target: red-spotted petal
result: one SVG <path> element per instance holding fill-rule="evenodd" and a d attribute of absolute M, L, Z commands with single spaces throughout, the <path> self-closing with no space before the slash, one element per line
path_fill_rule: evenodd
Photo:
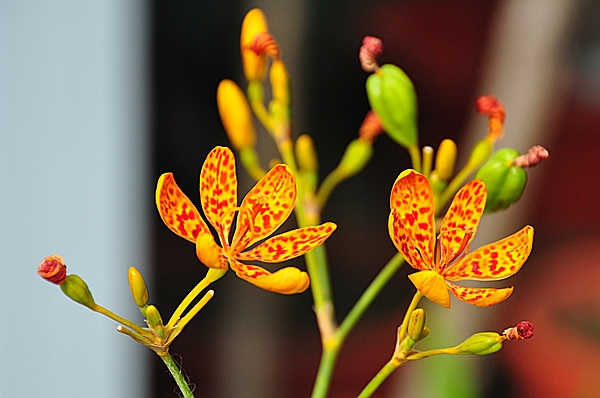
<path fill-rule="evenodd" d="M 253 265 L 244 264 L 234 259 L 230 259 L 230 267 L 239 277 L 265 290 L 283 294 L 292 294 L 304 292 L 310 286 L 310 279 L 307 273 L 300 270 L 294 267 L 289 267 L 283 268 L 273 273 L 271 273 L 263 268 Z"/>
<path fill-rule="evenodd" d="M 235 161 L 234 155 L 228 147 L 215 147 L 208 155 L 202 167 L 200 178 L 200 193 L 202 208 L 208 220 L 219 233 L 220 237 L 225 240 L 224 245 L 228 242 L 232 221 L 235 213 L 232 209 L 237 206 L 237 181 Z"/>
<path fill-rule="evenodd" d="M 256 260 L 271 263 L 276 263 L 285 261 L 302 255 L 322 244 L 333 232 L 337 227 L 335 223 L 328 222 L 318 226 L 311 226 L 293 230 L 269 239 L 250 251 L 238 255 L 238 259 L 243 260 Z"/>
<path fill-rule="evenodd" d="M 498 280 L 506 278 L 513 275 L 518 272 L 528 257 L 532 249 L 533 237 L 534 231 L 532 226 L 527 226 L 510 236 L 494 243 L 482 247 L 471 253 L 456 264 L 448 269 L 443 274 L 444 278 L 451 281 L 468 280 Z"/>
<path fill-rule="evenodd" d="M 490 288 L 473 288 L 460 286 L 447 281 L 446 283 L 453 294 L 460 300 L 477 306 L 484 307 L 497 304 L 507 299 L 512 294 L 514 287 L 498 289 Z"/>
<path fill-rule="evenodd" d="M 233 242 L 238 242 L 234 251 L 238 252 L 273 233 L 289 216 L 294 207 L 297 195 L 295 178 L 288 166 L 281 164 L 271 169 L 247 194 L 242 202 L 240 213 L 247 213 L 252 220 L 249 231 L 245 229 L 247 221 L 240 215 L 237 222 L 236 231 Z"/>
<path fill-rule="evenodd" d="M 460 254 L 459 251 L 472 240 L 484 210 L 487 198 L 487 190 L 482 180 L 477 179 L 471 181 L 459 190 L 455 196 L 442 222 L 438 242 L 442 248 L 442 258 L 451 259 Z M 471 233 L 467 238 L 467 242 L 463 242 L 466 233 Z"/>
<path fill-rule="evenodd" d="M 392 240 L 397 249 L 403 256 L 406 261 L 414 268 L 418 270 L 433 269 L 433 264 L 428 263 L 424 260 L 412 241 L 409 236 L 409 232 L 405 230 L 404 225 L 401 221 L 401 216 L 393 209 L 389 216 L 388 225 L 389 233 Z"/>
<path fill-rule="evenodd" d="M 199 234 L 210 234 L 208 227 L 193 204 L 177 185 L 172 174 L 173 173 L 165 173 L 158 180 L 156 192 L 156 204 L 160 215 L 165 224 L 176 234 L 194 243 Z"/>
<path fill-rule="evenodd" d="M 408 275 L 409 279 L 422 294 L 430 300 L 446 308 L 450 308 L 450 299 L 447 286 L 442 276 L 434 271 L 425 270 Z"/>
<path fill-rule="evenodd" d="M 428 179 L 413 170 L 404 170 L 393 185 L 390 197 L 390 205 L 394 214 L 393 228 L 389 229 L 397 236 L 391 236 L 398 249 L 403 252 L 398 243 L 412 244 L 420 253 L 427 264 L 433 264 L 435 237 L 434 204 L 433 195 Z"/>

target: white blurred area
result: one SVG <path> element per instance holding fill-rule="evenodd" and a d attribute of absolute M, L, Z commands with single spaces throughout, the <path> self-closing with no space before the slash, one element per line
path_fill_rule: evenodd
<path fill-rule="evenodd" d="M 121 315 L 140 323 L 141 316 L 131 299 L 127 282 L 127 268 L 133 264 L 145 274 L 149 262 L 148 215 L 153 202 L 152 187 L 148 185 L 149 153 L 149 3 L 141 1 L 0 1 L 0 188 L 0 337 L 0 397 L 148 397 L 147 361 L 150 351 L 118 333 L 114 322 L 71 301 L 55 286 L 41 279 L 35 269 L 45 256 L 57 253 L 65 258 L 69 273 L 78 274 L 87 282 L 97 302 Z"/>

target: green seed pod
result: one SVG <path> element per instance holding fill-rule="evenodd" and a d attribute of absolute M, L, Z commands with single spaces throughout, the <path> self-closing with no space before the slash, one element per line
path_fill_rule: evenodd
<path fill-rule="evenodd" d="M 494 353 L 498 351 L 502 348 L 502 344 L 503 338 L 497 332 L 482 332 L 473 335 L 457 346 L 455 348 L 458 354 L 463 354 L 486 355 Z"/>
<path fill-rule="evenodd" d="M 350 142 L 347 147 L 338 166 L 339 169 L 348 177 L 352 176 L 359 172 L 364 168 L 371 158 L 373 154 L 372 144 L 366 140 L 358 138 Z"/>
<path fill-rule="evenodd" d="M 514 166 L 514 160 L 520 155 L 518 151 L 510 148 L 504 148 L 495 152 L 485 164 L 476 173 L 475 178 L 483 179 L 488 191 L 488 197 L 485 209 L 485 213 L 506 209 L 512 204 L 519 200 L 523 192 L 527 179 L 527 175 L 525 169 Z"/>
<path fill-rule="evenodd" d="M 78 276 L 73 274 L 67 276 L 64 282 L 60 286 L 60 288 L 64 294 L 73 300 L 93 310 L 96 305 L 93 298 L 91 293 L 86 283 Z"/>
<path fill-rule="evenodd" d="M 409 147 L 417 145 L 418 141 L 417 112 L 417 99 L 413 84 L 408 76 L 397 66 L 391 64 L 387 64 L 382 66 L 373 74 L 368 77 L 366 84 L 366 89 L 370 106 L 379 117 L 384 129 L 390 137 L 404 147 Z"/>

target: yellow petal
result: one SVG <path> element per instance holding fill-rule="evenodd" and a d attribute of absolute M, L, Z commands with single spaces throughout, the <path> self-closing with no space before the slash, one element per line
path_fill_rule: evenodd
<path fill-rule="evenodd" d="M 475 288 L 459 286 L 450 282 L 446 282 L 451 292 L 460 300 L 477 306 L 484 307 L 497 304 L 507 299 L 512 294 L 514 287 L 500 289 L 488 288 Z"/>
<path fill-rule="evenodd" d="M 513 275 L 518 272 L 528 257 L 532 249 L 533 237 L 534 231 L 532 226 L 526 226 L 515 234 L 496 242 L 482 247 L 471 253 L 443 273 L 444 278 L 451 281 L 466 280 L 501 280 Z"/>
<path fill-rule="evenodd" d="M 198 235 L 206 233 L 210 234 L 208 227 L 193 204 L 181 190 L 177 185 L 173 177 L 172 173 L 165 173 L 158 180 L 156 192 L 156 204 L 160 215 L 165 224 L 176 234 L 194 243 Z"/>
<path fill-rule="evenodd" d="M 455 196 L 442 222 L 438 239 L 439 244 L 443 247 L 442 256 L 445 258 L 453 258 L 459 254 L 459 250 L 464 247 L 463 242 L 466 232 L 472 232 L 465 243 L 468 245 L 473 238 L 478 225 L 484 209 L 487 198 L 487 190 L 483 181 L 478 179 L 471 181 L 459 190 Z"/>
<path fill-rule="evenodd" d="M 409 278 L 418 290 L 426 297 L 430 300 L 446 308 L 450 308 L 450 299 L 446 283 L 441 275 L 434 271 L 425 270 L 408 275 Z"/>
<path fill-rule="evenodd" d="M 225 257 L 223 256 L 221 248 L 215 243 L 213 236 L 209 233 L 205 234 L 200 234 L 196 241 L 196 253 L 199 260 L 209 268 L 214 269 L 222 269 L 227 270 L 227 263 Z"/>
<path fill-rule="evenodd" d="M 250 251 L 238 255 L 238 259 L 243 260 L 256 260 L 271 263 L 276 263 L 285 261 L 302 255 L 322 244 L 333 232 L 337 227 L 335 223 L 328 222 L 321 225 L 301 228 L 293 230 L 269 239 Z"/>
<path fill-rule="evenodd" d="M 219 233 L 222 243 L 227 242 L 233 218 L 235 213 L 232 209 L 237 206 L 237 179 L 234 155 L 228 147 L 215 147 L 208 155 L 202 167 L 200 178 L 200 192 L 202 208 L 208 220 Z"/>
<path fill-rule="evenodd" d="M 310 286 L 310 280 L 308 274 L 294 267 L 287 267 L 271 273 L 263 268 L 257 266 L 244 264 L 234 259 L 230 259 L 230 266 L 239 277 L 265 290 L 283 294 L 292 294 L 304 292 Z"/>
<path fill-rule="evenodd" d="M 236 233 L 233 242 L 240 241 L 234 251 L 238 252 L 273 233 L 289 216 L 293 210 L 297 194 L 295 178 L 287 165 L 280 164 L 271 169 L 252 189 L 245 197 L 241 205 L 240 215 L 237 222 Z M 244 225 L 247 221 L 241 214 L 249 214 L 252 219 L 251 231 L 246 232 Z"/>
<path fill-rule="evenodd" d="M 246 15 L 242 23 L 240 38 L 240 46 L 244 73 L 247 81 L 261 80 L 265 77 L 266 53 L 258 54 L 249 48 L 253 43 L 257 35 L 264 32 L 268 32 L 267 22 L 264 14 L 261 9 L 256 8 L 249 11 Z"/>
<path fill-rule="evenodd" d="M 393 185 L 390 197 L 390 206 L 394 214 L 394 220 L 390 228 L 391 237 L 399 251 L 403 252 L 402 244 L 413 245 L 421 254 L 426 263 L 432 268 L 435 240 L 434 204 L 432 191 L 429 182 L 423 175 L 412 170 L 404 170 Z"/>

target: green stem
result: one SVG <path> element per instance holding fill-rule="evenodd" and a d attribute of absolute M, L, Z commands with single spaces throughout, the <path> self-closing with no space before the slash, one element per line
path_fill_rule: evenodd
<path fill-rule="evenodd" d="M 398 336 L 399 339 L 404 339 L 407 332 L 410 317 L 412 313 L 416 308 L 420 300 L 424 296 L 421 292 L 417 290 L 405 314 Z"/>
<path fill-rule="evenodd" d="M 392 358 L 387 364 L 383 366 L 380 370 L 360 393 L 357 398 L 367 398 L 371 396 L 380 386 L 397 368 L 403 364 L 403 363 L 394 358 Z"/>
<path fill-rule="evenodd" d="M 195 398 L 190 388 L 182 374 L 179 368 L 173 359 L 168 352 L 159 355 L 167 367 L 182 393 L 184 398 Z"/>
<path fill-rule="evenodd" d="M 411 160 L 412 166 L 415 171 L 420 172 L 421 170 L 421 157 L 420 150 L 418 146 L 419 145 L 411 145 L 413 146 L 406 147 L 406 148 L 409 153 Z"/>
<path fill-rule="evenodd" d="M 320 207 L 323 208 L 327 202 L 331 194 L 336 187 L 342 182 L 348 178 L 347 174 L 342 168 L 337 167 L 329 173 L 320 185 L 318 189 L 317 196 L 317 202 Z"/>
<path fill-rule="evenodd" d="M 341 345 L 342 344 L 329 346 L 327 345 L 323 345 L 323 350 L 319 367 L 312 393 L 311 398 L 325 398 L 329 389 L 333 372 Z"/>
<path fill-rule="evenodd" d="M 95 304 L 93 308 L 92 307 L 93 311 L 97 312 L 106 316 L 126 326 L 131 329 L 136 331 L 139 335 L 145 335 L 146 333 L 141 327 L 132 322 L 97 304 Z"/>

